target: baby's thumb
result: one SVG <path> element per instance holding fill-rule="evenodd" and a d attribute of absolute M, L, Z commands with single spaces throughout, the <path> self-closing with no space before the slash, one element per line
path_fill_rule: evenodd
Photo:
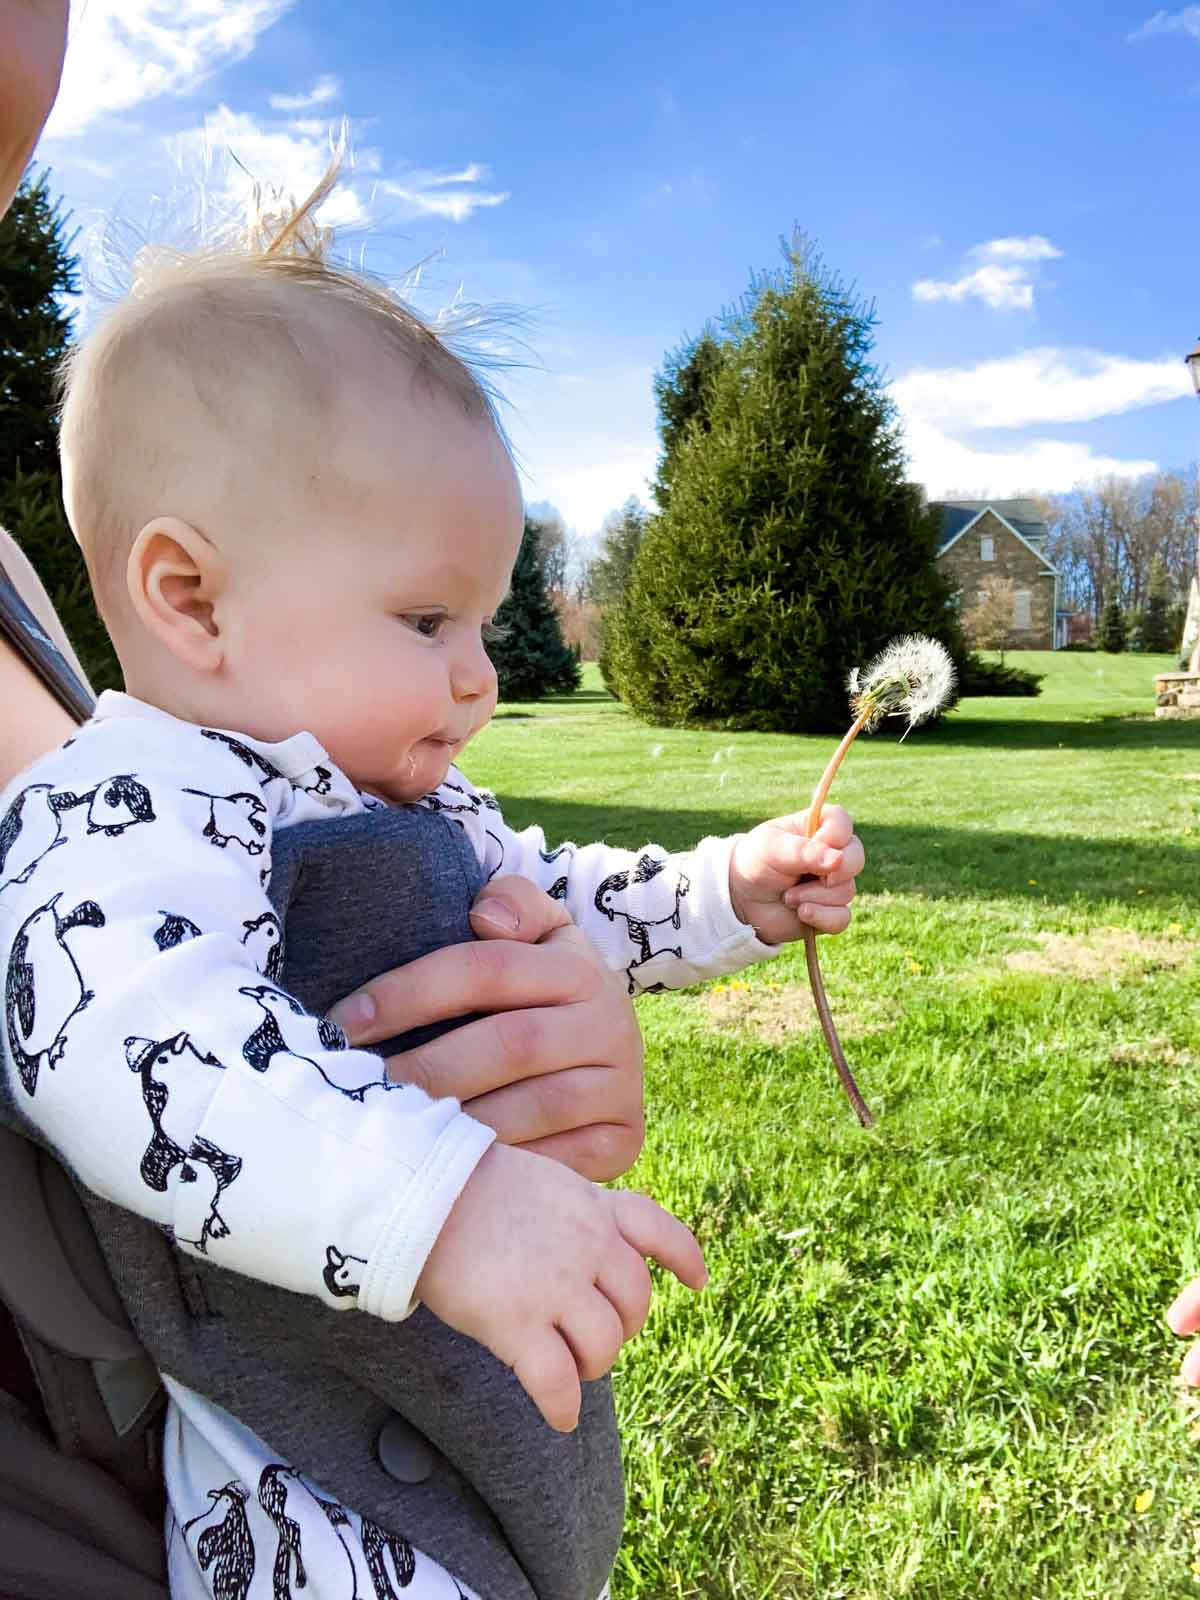
<path fill-rule="evenodd" d="M 577 1365 L 571 1350 L 556 1329 L 548 1328 L 524 1349 L 513 1363 L 513 1372 L 549 1425 L 560 1432 L 572 1432 L 578 1423 L 582 1397 Z"/>
<path fill-rule="evenodd" d="M 561 901 L 553 899 L 531 880 L 517 874 L 493 879 L 481 890 L 469 913 L 472 930 L 479 939 L 511 939 L 535 944 L 554 929 L 571 924 L 572 919 Z"/>

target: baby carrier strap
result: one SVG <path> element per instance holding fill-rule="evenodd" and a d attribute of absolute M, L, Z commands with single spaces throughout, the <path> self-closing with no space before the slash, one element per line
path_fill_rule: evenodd
<path fill-rule="evenodd" d="M 0 1098 L 0 1299 L 7 1312 L 0 1324 L 0 1593 L 55 1600 L 165 1600 L 159 1419 L 164 1405 L 156 1371 L 129 1326 L 81 1201 L 57 1161 L 29 1137 L 30 1130 L 5 1091 Z M 91 714 L 92 698 L 0 564 L 0 635 L 71 715 L 81 720 Z"/>

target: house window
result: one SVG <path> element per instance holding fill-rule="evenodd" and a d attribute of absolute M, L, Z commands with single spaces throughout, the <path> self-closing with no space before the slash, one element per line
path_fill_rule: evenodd
<path fill-rule="evenodd" d="M 990 535 L 985 535 L 980 537 L 980 560 L 990 562 L 995 559 L 994 552 L 994 538 Z"/>
<path fill-rule="evenodd" d="M 1015 591 L 1013 598 L 1013 628 L 1019 630 L 1029 630 L 1032 626 L 1031 608 L 1032 596 L 1029 591 Z"/>

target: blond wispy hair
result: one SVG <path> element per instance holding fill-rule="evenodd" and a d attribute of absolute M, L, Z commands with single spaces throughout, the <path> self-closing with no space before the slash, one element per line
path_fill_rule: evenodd
<path fill-rule="evenodd" d="M 61 373 L 61 444 L 68 515 L 87 562 L 98 604 L 107 621 L 123 589 L 124 558 L 139 529 L 155 515 L 178 515 L 201 527 L 218 478 L 226 496 L 261 492 L 261 470 L 296 444 L 296 401 L 308 418 L 310 452 L 318 448 L 339 377 L 338 332 L 351 325 L 368 333 L 374 350 L 403 364 L 414 384 L 495 430 L 508 446 L 487 366 L 514 364 L 502 358 L 486 361 L 475 352 L 482 334 L 498 328 L 511 335 L 514 315 L 465 305 L 430 323 L 387 284 L 334 258 L 335 233 L 317 215 L 337 185 L 344 162 L 344 138 L 315 189 L 300 202 L 255 184 L 244 214 L 207 223 L 193 248 L 146 245 L 132 259 L 127 293 L 67 356 Z M 199 459 L 207 446 L 216 446 L 217 461 Z"/>

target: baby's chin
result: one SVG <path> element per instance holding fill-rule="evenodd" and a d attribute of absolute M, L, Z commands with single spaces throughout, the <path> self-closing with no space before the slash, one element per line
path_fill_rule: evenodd
<path fill-rule="evenodd" d="M 423 740 L 404 757 L 393 771 L 360 784 L 360 788 L 394 804 L 404 804 L 418 801 L 436 789 L 445 779 L 457 752 L 457 747 L 441 741 Z"/>

